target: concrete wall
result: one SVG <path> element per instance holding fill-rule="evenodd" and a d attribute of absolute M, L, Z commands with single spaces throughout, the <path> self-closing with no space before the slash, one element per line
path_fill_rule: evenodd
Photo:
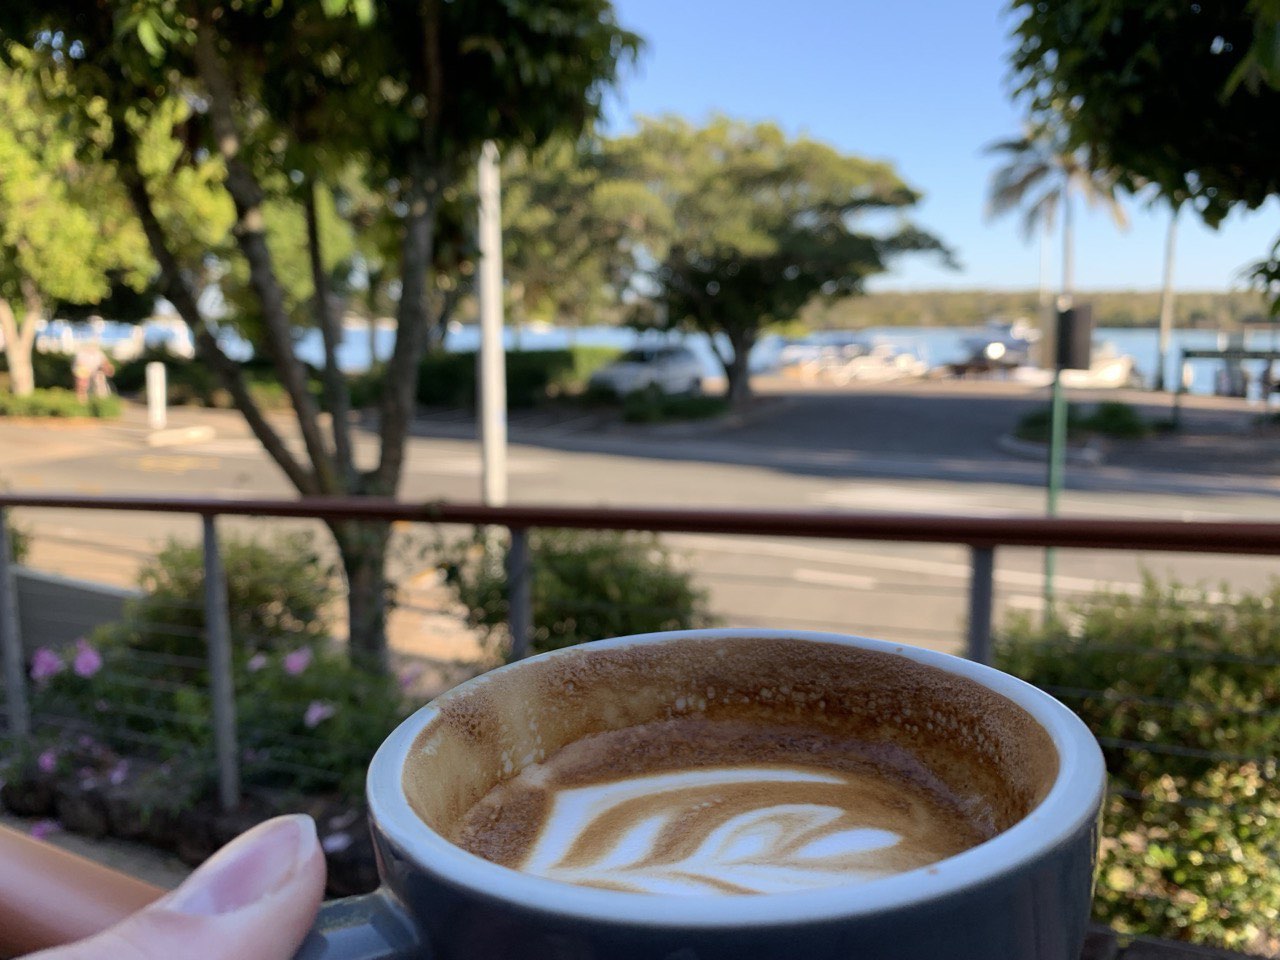
<path fill-rule="evenodd" d="M 70 645 L 79 637 L 88 636 L 96 626 L 120 620 L 126 601 L 140 595 L 135 591 L 67 578 L 18 566 L 15 577 L 19 617 L 19 629 L 24 648 L 29 652 L 40 646 L 59 648 Z"/>

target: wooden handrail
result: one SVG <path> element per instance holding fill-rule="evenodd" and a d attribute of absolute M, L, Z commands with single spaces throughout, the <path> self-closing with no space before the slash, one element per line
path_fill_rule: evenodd
<path fill-rule="evenodd" d="M 98 933 L 163 895 L 164 890 L 8 828 L 0 827 L 0 956 L 15 956 L 77 940 Z"/>
<path fill-rule="evenodd" d="M 959 544 L 982 547 L 1057 547 L 1081 549 L 1280 555 L 1280 523 L 1125 520 L 1095 518 L 991 517 L 910 514 L 597 507 L 538 505 L 490 507 L 477 504 L 436 502 L 414 503 L 384 498 L 324 497 L 293 499 L 243 499 L 100 497 L 0 493 L 0 509 L 12 507 L 179 513 L 213 516 L 226 515 L 490 525 L 524 528 L 548 527 L 627 530 Z"/>

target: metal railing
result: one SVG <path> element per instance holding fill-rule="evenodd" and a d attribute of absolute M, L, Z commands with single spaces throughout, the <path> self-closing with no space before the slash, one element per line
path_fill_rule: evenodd
<path fill-rule="evenodd" d="M 965 655 L 981 662 L 990 662 L 996 550 L 1005 547 L 1280 555 L 1280 523 L 1226 523 L 822 513 L 522 506 L 500 507 L 442 503 L 415 504 L 379 499 L 226 500 L 167 498 L 117 498 L 0 494 L 0 640 L 9 731 L 20 738 L 29 735 L 31 723 L 5 515 L 10 508 L 134 511 L 194 515 L 202 518 L 206 652 L 220 803 L 233 807 L 240 796 L 239 758 L 226 593 L 217 526 L 218 517 L 237 516 L 469 525 L 507 528 L 512 538 L 508 553 L 509 619 L 513 657 L 527 654 L 533 626 L 528 531 L 538 528 L 560 528 L 900 542 L 960 545 L 970 550 Z"/>

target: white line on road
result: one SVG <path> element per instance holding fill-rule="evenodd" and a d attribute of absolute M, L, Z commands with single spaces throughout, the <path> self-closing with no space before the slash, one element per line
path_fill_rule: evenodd
<path fill-rule="evenodd" d="M 798 582 L 825 585 L 847 587 L 855 589 L 868 590 L 874 589 L 879 583 L 877 578 L 834 571 L 828 571 L 806 568 L 799 568 L 791 572 L 792 578 Z"/>

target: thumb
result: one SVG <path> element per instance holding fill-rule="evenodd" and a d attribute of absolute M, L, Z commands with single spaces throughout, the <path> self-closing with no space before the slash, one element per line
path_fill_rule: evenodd
<path fill-rule="evenodd" d="M 216 853 L 173 892 L 100 934 L 74 944 L 32 955 L 28 960 L 229 960 L 290 960 L 315 919 L 325 884 L 325 864 L 311 817 L 296 815 L 272 819 L 253 828 Z"/>

